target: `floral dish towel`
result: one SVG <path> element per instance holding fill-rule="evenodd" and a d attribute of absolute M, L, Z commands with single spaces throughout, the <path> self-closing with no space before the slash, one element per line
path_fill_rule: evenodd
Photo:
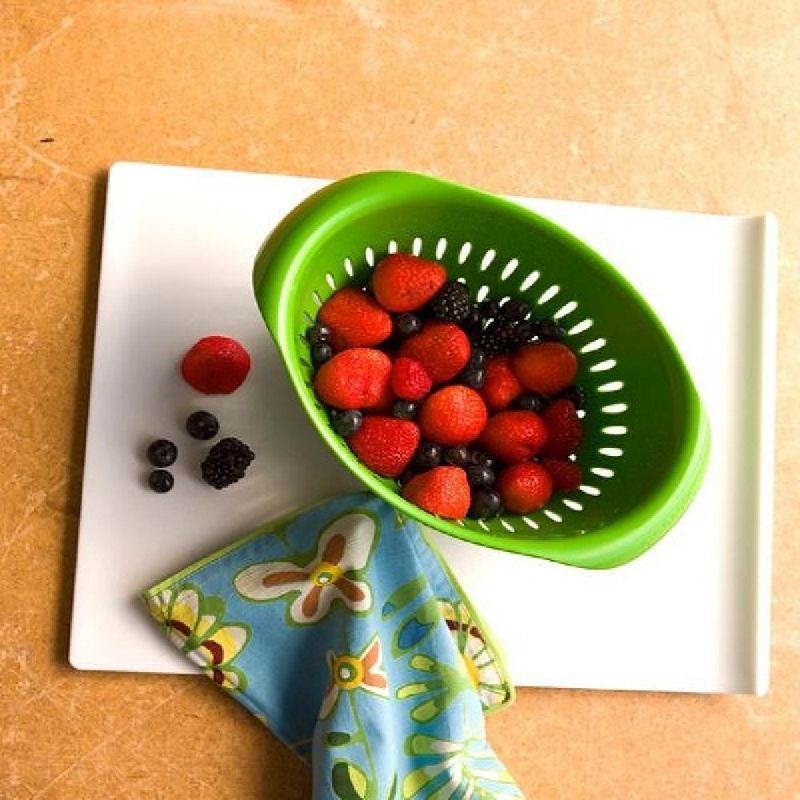
<path fill-rule="evenodd" d="M 334 498 L 288 519 L 274 523 L 172 576 L 143 594 L 148 608 L 169 639 L 213 680 L 259 718 L 300 757 L 311 764 L 316 800 L 485 800 L 523 796 L 486 741 L 483 714 L 511 702 L 513 693 L 495 644 L 448 569 L 426 541 L 417 523 L 400 517 L 390 505 L 369 493 Z"/>

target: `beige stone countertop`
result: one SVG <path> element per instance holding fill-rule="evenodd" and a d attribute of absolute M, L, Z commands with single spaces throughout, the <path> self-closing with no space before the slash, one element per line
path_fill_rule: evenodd
<path fill-rule="evenodd" d="M 297 800 L 311 796 L 307 771 L 254 719 L 204 678 L 75 672 L 66 662 L 102 222 L 104 178 L 114 160 L 131 160 L 330 177 L 383 167 L 422 171 L 504 193 L 725 213 L 776 212 L 781 225 L 772 689 L 765 698 L 523 689 L 514 707 L 489 719 L 490 740 L 529 798 L 540 800 L 755 800 L 800 798 L 800 536 L 797 531 L 800 379 L 798 258 L 800 249 L 800 4 L 795 0 L 574 0 L 570 2 L 393 0 L 0 0 L 0 462 L 3 468 L 0 519 L 0 798 L 214 798 Z"/>

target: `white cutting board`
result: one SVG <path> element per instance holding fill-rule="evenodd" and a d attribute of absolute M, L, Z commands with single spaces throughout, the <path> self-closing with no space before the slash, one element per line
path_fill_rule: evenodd
<path fill-rule="evenodd" d="M 138 605 L 139 591 L 278 515 L 358 485 L 317 439 L 293 395 L 253 299 L 250 268 L 262 240 L 291 208 L 327 181 L 311 179 L 118 162 L 110 171 L 99 296 L 70 653 L 75 668 L 156 672 L 193 672 L 192 666 L 171 647 Z M 603 254 L 645 295 L 672 333 L 694 377 L 712 423 L 712 455 L 704 485 L 687 514 L 659 544 L 631 564 L 608 571 L 586 571 L 482 548 L 437 534 L 432 535 L 506 651 L 511 676 L 518 685 L 618 689 L 761 693 L 768 688 L 774 383 L 776 222 L 772 217 L 726 217 L 535 199 L 512 198 L 561 224 Z M 254 359 L 245 386 L 229 397 L 198 396 L 180 379 L 176 364 L 194 340 L 211 333 L 230 334 L 244 343 Z M 219 415 L 224 434 L 240 435 L 258 455 L 245 480 L 220 493 L 196 477 L 206 445 L 191 440 L 181 428 L 187 413 L 203 407 Z M 158 436 L 172 439 L 180 447 L 173 492 L 159 496 L 146 489 L 145 445 Z"/>

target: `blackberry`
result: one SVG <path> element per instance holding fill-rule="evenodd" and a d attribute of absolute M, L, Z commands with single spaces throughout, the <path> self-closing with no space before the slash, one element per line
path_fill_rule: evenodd
<path fill-rule="evenodd" d="M 392 416 L 399 419 L 409 420 L 414 418 L 418 410 L 418 404 L 408 400 L 399 399 L 394 402 L 392 406 Z"/>
<path fill-rule="evenodd" d="M 470 298 L 468 288 L 463 284 L 456 281 L 447 281 L 430 302 L 430 311 L 436 319 L 447 322 L 461 322 L 470 313 Z"/>
<path fill-rule="evenodd" d="M 147 449 L 147 458 L 149 463 L 155 467 L 166 467 L 171 465 L 176 461 L 178 453 L 177 448 L 171 441 L 164 439 L 160 439 L 152 442 Z"/>
<path fill-rule="evenodd" d="M 536 327 L 539 338 L 544 341 L 562 341 L 566 335 L 565 329 L 552 319 L 543 319 L 538 321 Z"/>
<path fill-rule="evenodd" d="M 483 332 L 478 341 L 478 346 L 490 355 L 499 355 L 506 354 L 512 351 L 517 343 L 515 335 L 515 325 L 511 322 L 495 320 Z"/>
<path fill-rule="evenodd" d="M 533 323 L 529 320 L 524 320 L 517 323 L 514 328 L 514 337 L 516 345 L 521 345 L 529 342 L 536 338 L 537 334 Z"/>
<path fill-rule="evenodd" d="M 332 428 L 338 434 L 343 437 L 349 436 L 356 432 L 361 426 L 363 422 L 363 412 L 356 410 L 343 411 L 333 410 L 330 415 Z"/>
<path fill-rule="evenodd" d="M 156 493 L 165 493 L 170 491 L 173 487 L 174 483 L 174 479 L 172 475 L 169 471 L 162 469 L 156 469 L 151 472 L 148 478 L 149 487 Z"/>
<path fill-rule="evenodd" d="M 209 484 L 217 489 L 222 489 L 236 482 L 242 478 L 255 456 L 250 447 L 238 439 L 231 437 L 226 437 L 213 446 L 201 466 L 202 478 Z"/>
<path fill-rule="evenodd" d="M 529 304 L 521 300 L 509 299 L 506 303 L 501 306 L 499 313 L 500 318 L 511 321 L 522 321 L 530 312 L 530 308 Z"/>
<path fill-rule="evenodd" d="M 496 490 L 489 488 L 480 488 L 472 493 L 472 502 L 468 512 L 468 516 L 479 519 L 484 519 L 496 516 L 502 510 L 502 501 L 500 495 Z"/>
<path fill-rule="evenodd" d="M 445 449 L 442 454 L 442 458 L 445 463 L 450 465 L 465 468 L 469 462 L 469 452 L 465 446 L 452 446 Z"/>
<path fill-rule="evenodd" d="M 330 344 L 326 342 L 320 342 L 312 345 L 311 350 L 311 359 L 314 366 L 320 366 L 331 359 L 333 355 L 333 350 Z"/>
<path fill-rule="evenodd" d="M 192 438 L 203 440 L 208 440 L 216 436 L 219 430 L 219 423 L 216 417 L 208 411 L 196 411 L 189 415 L 186 421 L 186 430 Z"/>
<path fill-rule="evenodd" d="M 496 479 L 494 471 L 489 467 L 485 465 L 473 465 L 466 467 L 467 479 L 471 486 L 490 486 L 494 484 Z"/>
<path fill-rule="evenodd" d="M 309 344 L 314 345 L 329 342 L 332 333 L 331 329 L 324 325 L 320 324 L 316 324 L 309 327 L 306 331 L 305 337 Z"/>
<path fill-rule="evenodd" d="M 412 335 L 420 331 L 422 327 L 422 321 L 420 317 L 411 313 L 403 313 L 396 317 L 393 322 L 394 333 L 399 337 L 404 338 Z"/>
<path fill-rule="evenodd" d="M 569 400 L 572 402 L 576 409 L 582 409 L 585 407 L 586 397 L 585 389 L 577 385 L 573 385 L 565 390 L 560 396 Z"/>
<path fill-rule="evenodd" d="M 441 447 L 437 444 L 427 441 L 422 441 L 418 447 L 413 457 L 412 462 L 413 467 L 420 470 L 427 470 L 437 466 L 441 463 L 442 453 Z"/>
<path fill-rule="evenodd" d="M 479 308 L 476 306 L 472 306 L 467 314 L 460 324 L 468 334 L 477 334 L 482 330 L 484 319 Z"/>
<path fill-rule="evenodd" d="M 491 300 L 484 300 L 479 304 L 479 308 L 485 320 L 489 320 L 497 317 L 500 310 L 500 305 L 497 301 Z"/>
<path fill-rule="evenodd" d="M 470 388 L 477 390 L 483 387 L 485 380 L 485 370 L 480 367 L 467 367 L 460 375 L 458 379 L 462 383 Z"/>
<path fill-rule="evenodd" d="M 534 393 L 526 393 L 517 398 L 515 405 L 518 409 L 536 412 L 539 413 L 544 409 L 546 402 L 545 398 L 541 395 Z"/>

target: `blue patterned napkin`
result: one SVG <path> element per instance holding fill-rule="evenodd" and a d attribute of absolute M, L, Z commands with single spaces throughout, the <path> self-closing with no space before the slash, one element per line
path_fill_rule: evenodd
<path fill-rule="evenodd" d="M 402 518 L 385 502 L 366 492 L 334 499 L 265 528 L 169 578 L 144 594 L 148 609 L 170 640 L 212 679 L 258 717 L 299 756 L 312 764 L 314 797 L 342 800 L 445 800 L 522 798 L 521 792 L 486 742 L 483 714 L 511 702 L 514 693 L 490 636 L 444 563 L 425 540 L 416 522 Z"/>

